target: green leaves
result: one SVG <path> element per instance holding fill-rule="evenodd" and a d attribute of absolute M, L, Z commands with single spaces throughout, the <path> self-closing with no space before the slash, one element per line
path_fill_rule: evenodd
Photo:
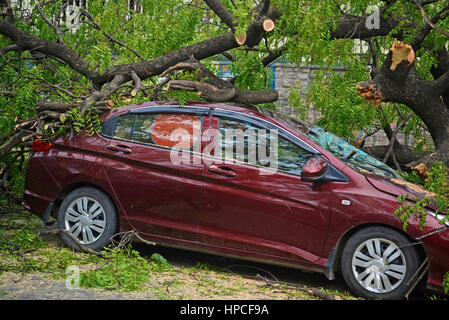
<path fill-rule="evenodd" d="M 112 290 L 117 289 L 125 291 L 132 291 L 142 289 L 144 284 L 150 279 L 151 275 L 150 263 L 146 259 L 142 258 L 138 252 L 128 246 L 129 247 L 118 249 L 109 249 L 102 252 L 106 260 L 104 265 L 102 267 L 80 273 L 80 284 L 82 287 L 95 288 L 100 288 Z"/>
<path fill-rule="evenodd" d="M 449 272 L 447 272 L 444 276 L 442 284 L 443 290 L 445 294 L 449 294 Z"/>
<path fill-rule="evenodd" d="M 406 174 L 405 177 L 406 178 L 413 183 L 420 183 L 425 189 L 435 194 L 431 196 L 425 196 L 421 198 L 413 197 L 406 195 L 402 195 L 398 197 L 398 202 L 402 205 L 393 213 L 399 217 L 403 223 L 403 229 L 406 230 L 410 221 L 413 217 L 417 217 L 419 220 L 419 226 L 422 231 L 426 224 L 426 217 L 429 211 L 434 211 L 427 206 L 433 205 L 438 208 L 434 213 L 437 215 L 444 215 L 447 217 L 439 220 L 442 225 L 448 221 L 449 221 L 449 169 L 442 163 L 437 162 L 429 169 L 428 178 L 424 180 L 416 175 L 416 173 Z"/>
<path fill-rule="evenodd" d="M 92 46 L 92 49 L 88 55 L 86 55 L 86 61 L 90 63 L 90 65 L 95 67 L 100 73 L 104 73 L 107 69 L 111 67 L 113 63 L 112 58 L 112 52 L 107 42 L 102 42 Z"/>
<path fill-rule="evenodd" d="M 66 112 L 66 120 L 63 122 L 69 122 L 74 133 L 78 133 L 84 131 L 90 136 L 94 135 L 95 133 L 100 131 L 101 127 L 101 120 L 99 116 L 95 111 L 93 107 L 88 108 L 83 114 L 81 111 L 79 106 L 70 110 Z"/>

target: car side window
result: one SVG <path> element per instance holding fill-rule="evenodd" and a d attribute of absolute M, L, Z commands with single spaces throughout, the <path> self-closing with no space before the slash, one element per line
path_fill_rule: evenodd
<path fill-rule="evenodd" d="M 130 140 L 134 121 L 134 115 L 128 114 L 124 114 L 126 115 L 119 116 L 117 119 L 114 132 L 114 138 L 126 140 Z"/>
<path fill-rule="evenodd" d="M 313 155 L 295 144 L 289 140 L 279 137 L 278 142 L 277 151 L 278 149 L 278 161 L 277 166 L 280 171 L 288 172 L 293 174 L 300 175 L 306 163 Z"/>
<path fill-rule="evenodd" d="M 218 153 L 220 157 L 226 160 L 239 161 L 252 165 L 268 167 L 272 169 L 296 175 L 300 175 L 305 164 L 313 155 L 300 147 L 291 141 L 280 136 L 277 131 L 271 131 L 254 125 L 248 122 L 224 117 L 220 119 L 218 128 L 219 132 L 219 140 Z"/>
<path fill-rule="evenodd" d="M 185 150 L 195 150 L 199 145 L 201 131 L 202 117 L 194 114 L 180 113 L 149 113 L 147 114 L 141 114 L 133 115 L 129 114 L 120 116 L 117 120 L 114 137 L 120 139 L 131 140 L 140 143 L 170 148 L 175 148 Z"/>

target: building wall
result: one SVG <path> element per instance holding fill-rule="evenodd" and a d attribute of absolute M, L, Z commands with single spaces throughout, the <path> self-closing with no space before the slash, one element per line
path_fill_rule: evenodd
<path fill-rule="evenodd" d="M 299 89 L 304 92 L 310 85 L 313 81 L 317 70 L 321 68 L 321 66 L 315 65 L 304 65 L 298 66 L 294 64 L 288 64 L 280 63 L 272 65 L 275 71 L 275 88 L 279 94 L 279 98 L 276 103 L 279 111 L 285 114 L 297 114 L 298 110 L 295 108 L 289 106 L 288 99 L 289 90 L 294 87 Z M 379 130 L 378 132 L 366 139 L 365 146 L 389 145 L 389 141 L 383 130 Z M 308 120 L 313 123 L 321 117 L 320 113 L 312 108 L 310 109 Z M 402 144 L 409 145 L 413 143 L 412 137 L 407 137 L 402 133 L 398 133 L 398 139 Z M 345 67 L 335 67 L 333 71 L 340 72 L 345 72 Z"/>

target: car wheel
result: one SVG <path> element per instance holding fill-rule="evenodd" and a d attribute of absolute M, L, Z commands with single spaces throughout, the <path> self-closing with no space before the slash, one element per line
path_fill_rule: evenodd
<path fill-rule="evenodd" d="M 58 228 L 66 230 L 85 247 L 94 250 L 100 250 L 107 246 L 110 242 L 110 238 L 117 232 L 118 222 L 116 210 L 111 200 L 102 192 L 97 189 L 89 187 L 83 187 L 73 191 L 65 197 L 58 211 Z M 76 243 L 70 237 L 65 234 L 61 233 L 62 240 L 70 247 L 76 250 L 80 249 Z"/>
<path fill-rule="evenodd" d="M 419 258 L 416 250 L 407 237 L 397 231 L 384 227 L 378 227 L 376 226 L 363 229 L 354 234 L 348 241 L 343 250 L 341 258 L 341 268 L 344 279 L 352 292 L 361 297 L 368 299 L 381 299 L 396 300 L 403 299 L 405 295 L 410 289 L 414 282 L 408 283 L 411 278 L 419 266 Z"/>

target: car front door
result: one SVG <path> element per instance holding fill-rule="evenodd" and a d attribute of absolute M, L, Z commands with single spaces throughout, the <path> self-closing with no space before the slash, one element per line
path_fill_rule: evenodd
<path fill-rule="evenodd" d="M 320 258 L 328 227 L 331 210 L 331 182 L 303 182 L 300 177 L 301 171 L 306 161 L 317 153 L 295 137 L 291 137 L 288 133 L 272 126 L 265 126 L 259 121 L 254 122 L 251 118 L 229 112 L 222 112 L 222 116 L 217 116 L 217 121 L 211 123 L 217 129 L 214 149 L 205 159 L 205 199 L 200 221 L 200 241 L 218 249 L 228 248 L 238 252 L 249 252 L 275 258 L 280 257 L 293 262 L 311 263 Z"/>
<path fill-rule="evenodd" d="M 139 110 L 118 116 L 115 120 L 113 136 L 106 147 L 107 151 L 104 160 L 104 167 L 119 204 L 126 215 L 130 224 L 138 231 L 144 235 L 155 237 L 163 241 L 172 239 L 190 241 L 197 241 L 198 219 L 202 208 L 203 194 L 203 166 L 200 155 L 197 151 L 200 147 L 200 139 L 203 117 L 208 109 L 199 109 L 159 107 L 146 110 Z"/>

